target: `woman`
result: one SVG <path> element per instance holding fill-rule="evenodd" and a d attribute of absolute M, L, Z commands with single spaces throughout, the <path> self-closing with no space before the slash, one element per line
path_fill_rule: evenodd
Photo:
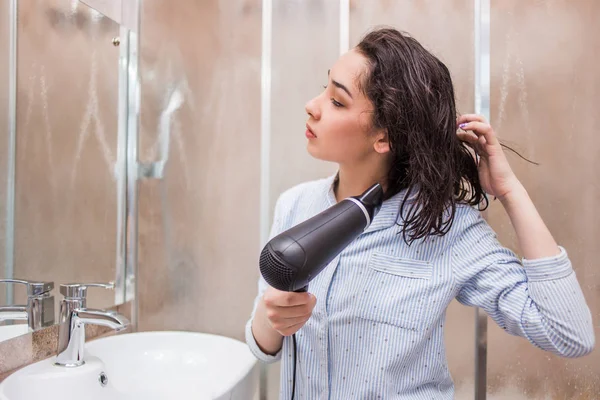
<path fill-rule="evenodd" d="M 510 334 L 522 336 L 539 348 L 564 357 L 579 357 L 591 352 L 595 341 L 591 315 L 564 248 L 558 246 L 508 163 L 491 126 L 479 115 L 457 115 L 451 78 L 447 67 L 410 36 L 388 28 L 371 32 L 331 68 L 324 91 L 306 105 L 308 150 L 313 157 L 339 164 L 338 173 L 329 178 L 301 184 L 284 192 L 276 203 L 272 236 L 305 220 L 349 196 L 357 195 L 378 181 L 386 191 L 383 205 L 371 225 L 309 284 L 309 293 L 279 292 L 261 280 L 254 310 L 246 328 L 247 343 L 255 355 L 266 362 L 282 359 L 281 399 L 453 399 L 454 391 L 445 356 L 443 327 L 447 307 L 455 297 L 461 304 L 482 307 L 496 323 Z M 524 260 L 497 243 L 495 234 L 474 206 L 487 206 L 487 194 L 501 201 L 513 224 Z M 297 334 L 297 370 L 293 361 L 294 350 L 289 335 Z M 467 146 L 480 156 L 478 162 Z"/>

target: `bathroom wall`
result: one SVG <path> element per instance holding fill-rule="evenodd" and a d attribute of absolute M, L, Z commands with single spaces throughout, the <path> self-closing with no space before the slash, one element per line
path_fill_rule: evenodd
<path fill-rule="evenodd" d="M 170 0 L 142 2 L 141 59 L 141 89 L 142 95 L 140 157 L 142 161 L 157 160 L 160 140 L 167 138 L 170 145 L 164 179 L 144 181 L 140 183 L 139 260 L 140 308 L 140 330 L 179 329 L 216 333 L 243 339 L 243 319 L 250 313 L 257 275 L 256 264 L 259 248 L 260 100 L 260 44 L 261 10 L 256 2 L 234 1 L 180 1 L 175 8 Z"/>
<path fill-rule="evenodd" d="M 596 63 L 597 51 L 600 47 L 600 28 L 596 22 L 600 11 L 600 3 L 595 0 L 526 2 L 511 0 L 492 3 L 491 16 L 491 89 L 492 121 L 499 137 L 524 156 L 541 164 L 536 167 L 507 152 L 511 164 L 527 188 L 541 215 L 557 241 L 567 249 L 591 310 L 596 330 L 596 339 L 600 338 L 600 266 L 598 260 L 598 243 L 600 236 L 600 213 L 597 208 L 600 197 L 600 183 L 597 176 L 600 141 L 597 134 L 600 118 L 597 107 L 600 103 L 600 77 Z M 489 391 L 507 399 L 596 399 L 600 397 L 600 346 L 589 356 L 574 360 L 561 359 L 536 349 L 523 340 L 507 336 L 495 324 L 491 324 L 489 334 Z M 504 244 L 519 251 L 511 225 L 500 204 L 494 203 L 490 209 L 489 218 Z"/>

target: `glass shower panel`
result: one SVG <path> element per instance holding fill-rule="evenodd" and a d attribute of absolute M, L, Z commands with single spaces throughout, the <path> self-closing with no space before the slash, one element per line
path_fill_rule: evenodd
<path fill-rule="evenodd" d="M 252 308 L 258 274 L 259 237 L 261 33 L 261 2 L 236 0 L 181 1 L 162 0 L 142 3 L 140 48 L 141 104 L 140 161 L 145 162 L 165 162 L 163 179 L 141 181 L 139 185 L 139 226 L 138 279 L 140 298 L 140 330 L 179 329 L 214 333 L 244 340 L 244 327 Z"/>
<path fill-rule="evenodd" d="M 600 273 L 598 267 L 598 239 L 600 235 L 600 213 L 597 208 L 600 197 L 600 183 L 597 176 L 600 141 L 597 133 L 600 122 L 600 77 L 597 66 L 600 32 L 597 17 L 600 13 L 600 3 L 596 1 L 563 2 L 547 1 L 525 2 L 513 0 L 491 3 L 491 105 L 492 121 L 498 136 L 526 157 L 541 164 L 537 167 L 508 152 L 509 161 L 531 196 L 544 220 L 559 244 L 564 246 L 569 254 L 591 311 L 596 330 L 596 338 L 600 337 Z M 490 324 L 488 382 L 490 399 L 598 399 L 600 392 L 600 349 L 598 345 L 592 354 L 580 359 L 563 359 L 535 348 L 524 340 L 508 336 L 494 324 Z M 500 204 L 494 203 L 490 211 L 490 219 L 501 240 L 519 253 L 517 242 L 509 221 Z"/>
<path fill-rule="evenodd" d="M 80 282 L 113 281 L 115 277 L 117 210 L 116 172 L 117 146 L 118 66 L 119 48 L 113 45 L 113 38 L 119 36 L 119 25 L 75 0 L 19 0 L 18 5 L 18 52 L 16 188 L 15 209 L 15 276 L 27 279 L 42 279 L 62 283 L 70 281 Z M 108 307 L 114 305 L 114 294 L 109 291 L 90 290 L 88 304 L 92 307 Z"/>
<path fill-rule="evenodd" d="M 407 32 L 438 57 L 447 65 L 452 75 L 458 110 L 461 114 L 474 112 L 474 67 L 473 0 L 459 0 L 450 2 L 398 0 L 393 1 L 381 0 L 374 1 L 366 0 L 350 1 L 350 44 L 356 44 L 364 34 L 376 26 L 385 25 Z M 473 309 L 462 306 L 455 301 L 448 308 L 445 334 L 447 355 L 450 370 L 455 382 L 457 399 L 473 399 L 475 319 Z"/>

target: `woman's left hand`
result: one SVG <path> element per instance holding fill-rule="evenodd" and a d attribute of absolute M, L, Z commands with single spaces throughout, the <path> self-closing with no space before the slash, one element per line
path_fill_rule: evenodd
<path fill-rule="evenodd" d="M 460 116 L 457 120 L 457 126 L 462 130 L 457 133 L 459 139 L 469 144 L 479 156 L 479 163 L 478 168 L 480 181 L 485 192 L 496 197 L 501 200 L 514 190 L 519 187 L 520 183 L 511 168 L 493 129 L 483 116 L 474 114 L 466 114 Z"/>

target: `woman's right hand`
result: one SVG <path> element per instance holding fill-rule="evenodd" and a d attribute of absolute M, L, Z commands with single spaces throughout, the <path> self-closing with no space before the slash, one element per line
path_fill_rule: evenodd
<path fill-rule="evenodd" d="M 264 305 L 267 319 L 272 328 L 284 336 L 290 336 L 298 331 L 309 319 L 316 304 L 316 297 L 308 292 L 292 292 L 280 291 L 272 287 L 268 287 L 263 294 L 262 301 Z"/>

